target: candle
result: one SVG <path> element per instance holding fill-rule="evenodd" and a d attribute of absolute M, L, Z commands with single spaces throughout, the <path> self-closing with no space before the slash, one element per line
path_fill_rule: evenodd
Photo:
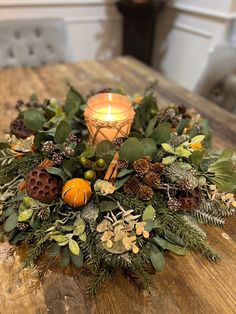
<path fill-rule="evenodd" d="M 88 99 L 87 106 L 84 113 L 86 122 L 89 132 L 91 141 L 93 145 L 95 145 L 104 140 L 112 141 L 118 137 L 127 137 L 130 131 L 131 126 L 135 113 L 133 109 L 132 103 L 129 97 L 123 95 L 111 93 L 100 93 Z"/>

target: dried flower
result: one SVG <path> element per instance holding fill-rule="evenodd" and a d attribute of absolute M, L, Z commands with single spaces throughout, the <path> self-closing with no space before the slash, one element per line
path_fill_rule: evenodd
<path fill-rule="evenodd" d="M 107 181 L 106 181 L 99 179 L 98 179 L 95 184 L 94 187 L 95 191 L 98 192 L 99 192 L 103 195 L 113 194 L 115 190 L 115 188 L 112 184 Z"/>
<path fill-rule="evenodd" d="M 55 165 L 59 165 L 63 162 L 64 158 L 63 154 L 61 153 L 54 153 L 52 157 L 52 160 Z"/>
<path fill-rule="evenodd" d="M 44 152 L 48 154 L 52 154 L 55 150 L 55 143 L 54 145 L 53 141 L 47 141 L 43 144 L 42 151 L 43 152 Z"/>
<path fill-rule="evenodd" d="M 63 150 L 63 152 L 64 156 L 69 158 L 73 156 L 75 152 L 73 148 L 69 147 L 65 147 Z"/>

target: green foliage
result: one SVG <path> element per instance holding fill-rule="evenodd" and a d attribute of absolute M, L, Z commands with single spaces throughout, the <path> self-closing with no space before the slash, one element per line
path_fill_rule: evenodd
<path fill-rule="evenodd" d="M 30 129 L 34 131 L 37 131 L 42 130 L 43 126 L 46 121 L 46 120 L 42 112 L 39 110 L 35 108 L 29 108 L 24 114 L 24 121 L 26 126 Z"/>
<path fill-rule="evenodd" d="M 11 151 L 11 150 L 7 148 L 5 149 L 0 150 L 0 164 L 2 167 L 5 166 L 9 165 L 14 161 L 15 157 L 15 156 Z"/>
<path fill-rule="evenodd" d="M 119 156 L 121 160 L 126 160 L 131 163 L 140 158 L 144 157 L 145 153 L 144 147 L 142 143 L 140 141 L 135 138 L 129 138 L 122 144 L 120 149 L 119 152 Z"/>
<path fill-rule="evenodd" d="M 56 129 L 56 131 L 54 139 L 55 143 L 61 144 L 65 142 L 66 139 L 71 132 L 72 131 L 71 128 L 70 124 L 67 121 L 63 120 L 61 121 L 60 121 Z"/>
<path fill-rule="evenodd" d="M 150 137 L 154 140 L 156 144 L 161 144 L 166 142 L 169 141 L 171 132 L 171 127 L 169 123 L 165 122 L 164 122 L 154 129 L 150 135 Z"/>

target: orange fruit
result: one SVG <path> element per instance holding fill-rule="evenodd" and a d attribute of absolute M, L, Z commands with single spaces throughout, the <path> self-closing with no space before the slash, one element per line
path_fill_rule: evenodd
<path fill-rule="evenodd" d="M 65 203 L 71 207 L 76 208 L 76 207 L 80 207 L 86 205 L 89 201 L 91 197 L 92 193 L 92 190 L 89 182 L 88 181 L 81 178 L 75 178 L 70 180 L 65 183 L 62 189 L 62 198 Z"/>

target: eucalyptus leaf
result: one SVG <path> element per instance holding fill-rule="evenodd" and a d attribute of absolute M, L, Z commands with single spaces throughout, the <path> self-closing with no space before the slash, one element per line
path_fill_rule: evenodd
<path fill-rule="evenodd" d="M 9 216 L 6 220 L 5 224 L 4 225 L 4 231 L 9 232 L 13 230 L 16 226 L 18 222 L 18 214 L 17 216 L 16 212 L 15 212 Z"/>
<path fill-rule="evenodd" d="M 157 146 L 154 140 L 150 138 L 145 138 L 141 140 L 142 145 L 143 143 L 145 156 L 151 156 L 149 157 L 153 158 L 157 152 Z"/>
<path fill-rule="evenodd" d="M 118 173 L 117 178 L 122 178 L 126 176 L 131 174 L 133 171 L 133 169 L 121 169 Z"/>
<path fill-rule="evenodd" d="M 201 151 L 197 150 L 193 152 L 192 151 L 191 160 L 193 164 L 195 169 L 199 169 L 199 168 L 204 156 L 204 151 Z"/>
<path fill-rule="evenodd" d="M 119 149 L 119 154 L 120 160 L 126 160 L 131 163 L 140 158 L 144 157 L 145 153 L 143 144 L 138 139 L 134 138 L 129 138 L 122 144 L 120 150 Z"/>
<path fill-rule="evenodd" d="M 81 157 L 92 158 L 95 154 L 95 149 L 94 147 L 89 145 L 81 154 L 79 157 Z"/>
<path fill-rule="evenodd" d="M 61 258 L 60 263 L 61 267 L 65 268 L 66 267 L 70 264 L 70 256 L 68 247 L 66 246 L 67 247 L 63 247 L 62 250 Z"/>
<path fill-rule="evenodd" d="M 155 217 L 155 213 L 156 215 L 154 207 L 151 205 L 149 205 L 145 208 L 142 218 L 144 221 L 147 220 L 153 220 Z"/>
<path fill-rule="evenodd" d="M 79 256 L 72 253 L 71 251 L 69 252 L 71 261 L 73 264 L 74 265 L 79 268 L 81 268 L 83 265 L 83 258 L 84 260 L 82 250 L 80 250 L 80 252 Z"/>
<path fill-rule="evenodd" d="M 165 263 L 165 261 L 162 253 L 156 246 L 152 245 L 151 247 L 150 256 L 151 262 L 153 266 L 156 271 L 156 272 L 160 272 L 164 269 Z"/>
<path fill-rule="evenodd" d="M 112 201 L 102 201 L 100 205 L 100 210 L 101 212 L 112 211 L 118 208 L 118 206 L 116 202 Z"/>
<path fill-rule="evenodd" d="M 114 155 L 115 151 L 113 143 L 109 141 L 105 140 L 103 141 L 101 141 L 96 147 L 96 156 L 100 158 L 105 158 L 103 157 L 108 155 L 106 154 Z"/>
<path fill-rule="evenodd" d="M 26 127 L 34 131 L 37 131 L 42 130 L 43 126 L 46 121 L 46 120 L 42 112 L 34 108 L 31 108 L 24 112 L 24 120 Z"/>
<path fill-rule="evenodd" d="M 178 157 L 182 157 L 186 158 L 190 157 L 192 153 L 187 149 L 186 149 L 181 145 L 179 146 L 175 149 L 175 153 Z"/>
<path fill-rule="evenodd" d="M 63 235 L 55 235 L 51 236 L 51 239 L 54 240 L 59 243 L 62 242 L 64 242 L 68 240 L 68 237 Z"/>
<path fill-rule="evenodd" d="M 59 256 L 61 251 L 61 247 L 56 243 L 54 243 L 49 247 L 48 251 L 48 255 L 52 257 L 57 256 Z"/>
<path fill-rule="evenodd" d="M 176 128 L 177 135 L 179 135 L 179 136 L 183 134 L 184 129 L 189 125 L 190 119 L 182 119 L 178 124 Z"/>
<path fill-rule="evenodd" d="M 157 121 L 158 116 L 156 116 L 150 120 L 148 124 L 147 128 L 145 132 L 145 136 L 148 138 L 150 136 L 154 129 Z"/>
<path fill-rule="evenodd" d="M 169 123 L 165 122 L 161 124 L 156 128 L 153 131 L 150 135 L 150 137 L 154 140 L 156 144 L 160 144 L 168 142 L 170 138 L 171 132 L 171 127 Z"/>
<path fill-rule="evenodd" d="M 23 205 L 24 205 L 29 208 L 38 208 L 40 203 L 38 203 L 40 202 L 30 197 L 27 196 L 23 198 Z"/>
<path fill-rule="evenodd" d="M 59 176 L 62 180 L 64 184 L 67 180 L 67 176 L 63 170 L 59 168 L 53 167 L 49 167 L 45 169 L 47 170 L 46 171 L 51 174 L 54 175 L 56 175 Z"/>
<path fill-rule="evenodd" d="M 69 248 L 72 253 L 77 256 L 79 256 L 80 252 L 80 248 L 78 244 L 75 240 L 71 239 L 69 241 Z"/>
<path fill-rule="evenodd" d="M 14 210 L 14 206 L 9 206 L 8 208 L 4 210 L 2 216 L 4 217 L 2 218 L 6 218 L 13 214 L 15 211 Z"/>
<path fill-rule="evenodd" d="M 60 144 L 64 143 L 66 139 L 71 132 L 72 130 L 70 125 L 67 121 L 63 120 L 61 121 L 60 121 L 56 129 L 56 131 L 54 139 L 55 143 Z"/>
<path fill-rule="evenodd" d="M 116 179 L 115 184 L 116 185 L 114 185 L 116 190 L 120 189 L 128 180 L 129 178 L 129 176 L 125 176 L 127 177 L 124 177 L 120 179 Z"/>

